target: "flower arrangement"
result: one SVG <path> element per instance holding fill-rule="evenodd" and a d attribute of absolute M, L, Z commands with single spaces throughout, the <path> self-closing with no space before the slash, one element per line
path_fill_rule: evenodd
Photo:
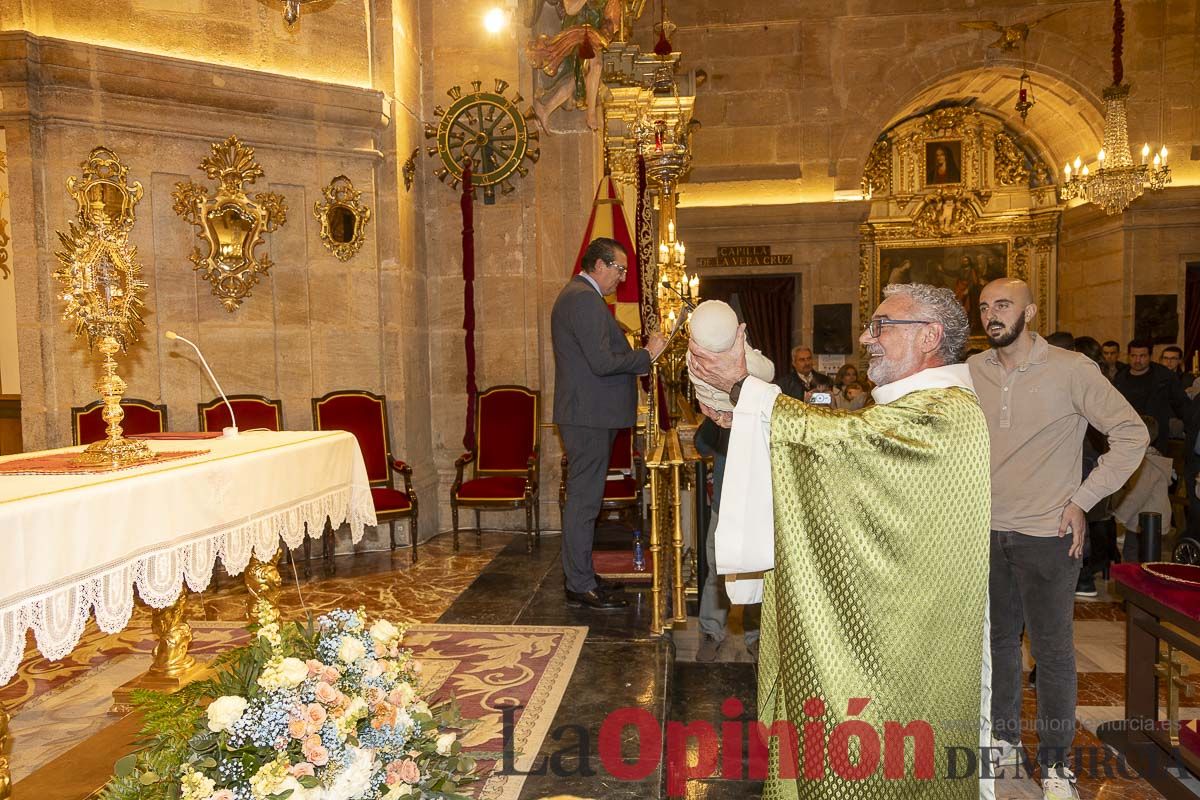
<path fill-rule="evenodd" d="M 262 602 L 258 603 L 255 641 L 217 659 L 214 677 L 188 685 L 172 695 L 139 690 L 133 700 L 145 716 L 142 749 L 116 763 L 115 774 L 100 795 L 102 800 L 385 800 L 464 797 L 455 791 L 473 778 L 474 760 L 463 754 L 454 729 L 464 726 L 453 703 L 430 707 L 415 689 L 420 666 L 401 645 L 404 630 L 381 618 L 368 626 L 365 612 L 337 609 L 305 625 L 281 627 L 277 610 Z"/>

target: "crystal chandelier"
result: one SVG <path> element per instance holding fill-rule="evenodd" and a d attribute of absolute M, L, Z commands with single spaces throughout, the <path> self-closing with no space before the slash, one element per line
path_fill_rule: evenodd
<path fill-rule="evenodd" d="M 1120 0 L 1114 0 L 1113 84 L 1104 90 L 1105 113 L 1103 146 L 1097 156 L 1097 169 L 1093 172 L 1077 157 L 1065 166 L 1061 196 L 1063 200 L 1082 198 L 1103 208 L 1108 215 L 1119 213 L 1144 193 L 1145 189 L 1160 190 L 1170 182 L 1170 170 L 1167 164 L 1167 149 L 1164 145 L 1147 164 L 1151 151 L 1147 143 L 1141 150 L 1141 164 L 1135 164 L 1129 149 L 1126 103 L 1131 87 L 1122 83 L 1123 71 L 1121 56 L 1123 39 L 1124 17 Z"/>

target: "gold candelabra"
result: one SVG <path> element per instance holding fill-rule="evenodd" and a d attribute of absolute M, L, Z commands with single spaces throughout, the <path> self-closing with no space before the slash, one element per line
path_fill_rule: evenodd
<path fill-rule="evenodd" d="M 136 340 L 136 326 L 144 324 L 140 314 L 146 283 L 140 279 L 141 269 L 128 236 L 134 222 L 134 208 L 142 195 L 141 183 L 127 184 L 127 169 L 110 149 L 98 146 L 83 165 L 83 178 L 69 177 L 66 186 L 77 202 L 79 227 L 72 221 L 66 233 L 58 232 L 64 250 L 56 254 L 61 266 L 54 274 L 63 287 L 64 317 L 76 321 L 76 335 L 85 334 L 89 348 L 98 350 L 103 357 L 101 367 L 102 374 L 96 385 L 105 405 L 101 416 L 107 424 L 106 438 L 91 445 L 77 458 L 81 463 L 117 467 L 145 461 L 154 455 L 145 442 L 123 438 L 121 424 L 124 415 L 119 403 L 127 385 L 117 373 L 116 353 L 127 351 L 129 342 Z"/>

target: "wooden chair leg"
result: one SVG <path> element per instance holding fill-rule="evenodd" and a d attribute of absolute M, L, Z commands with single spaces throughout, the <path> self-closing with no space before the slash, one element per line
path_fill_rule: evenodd
<path fill-rule="evenodd" d="M 395 550 L 397 546 L 396 539 L 396 520 L 389 521 L 389 527 L 390 549 Z"/>
<path fill-rule="evenodd" d="M 452 496 L 451 504 L 453 533 L 453 549 L 456 553 L 459 549 L 459 518 L 458 507 Z"/>
<path fill-rule="evenodd" d="M 534 532 L 533 515 L 533 503 L 531 500 L 526 502 L 525 506 L 527 531 L 526 543 L 527 551 L 531 553 L 533 549 Z"/>
<path fill-rule="evenodd" d="M 477 535 L 477 544 L 482 544 L 482 533 L 480 513 L 480 509 L 475 509 L 474 513 L 475 519 L 475 527 Z"/>
<path fill-rule="evenodd" d="M 412 551 L 412 563 L 415 564 L 418 560 L 418 515 L 415 507 L 410 517 L 409 533 Z"/>
<path fill-rule="evenodd" d="M 538 498 L 534 498 L 535 542 L 540 547 L 541 524 L 540 523 L 540 502 Z"/>

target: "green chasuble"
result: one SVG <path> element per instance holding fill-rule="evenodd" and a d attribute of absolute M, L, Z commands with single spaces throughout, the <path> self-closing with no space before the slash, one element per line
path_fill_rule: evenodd
<path fill-rule="evenodd" d="M 770 440 L 775 532 L 774 569 L 766 573 L 763 599 L 758 698 L 760 719 L 768 728 L 776 720 L 789 720 L 797 731 L 795 767 L 790 776 L 780 760 L 779 737 L 772 737 L 764 800 L 788 798 L 842 798 L 860 800 L 979 797 L 981 694 L 988 573 L 990 508 L 989 441 L 985 418 L 974 394 L 960 387 L 915 390 L 890 402 L 854 412 L 832 411 L 780 396 L 771 413 Z M 858 736 L 868 727 L 875 732 L 875 746 Z M 840 725 L 848 719 L 868 723 Z"/>

